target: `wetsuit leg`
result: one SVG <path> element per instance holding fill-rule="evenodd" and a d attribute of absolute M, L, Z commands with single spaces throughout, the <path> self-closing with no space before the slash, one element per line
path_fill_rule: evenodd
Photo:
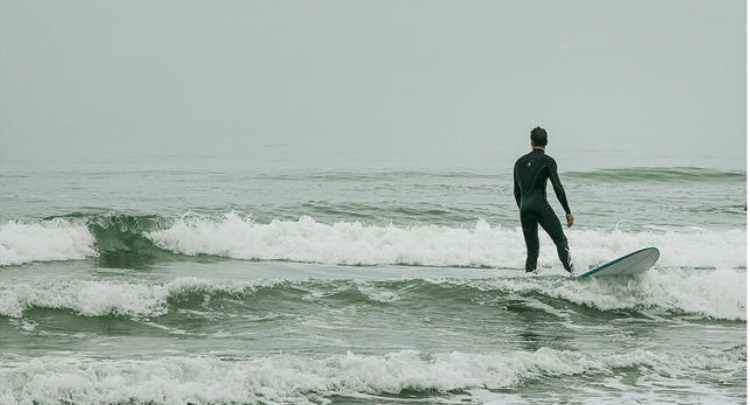
<path fill-rule="evenodd" d="M 566 238 L 561 224 L 553 209 L 548 204 L 540 210 L 539 218 L 539 222 L 542 227 L 548 234 L 556 245 L 558 256 L 564 267 L 570 273 L 572 269 L 572 265 L 569 252 L 569 248 L 567 238 Z"/>
<path fill-rule="evenodd" d="M 523 232 L 527 250 L 527 257 L 525 267 L 526 272 L 528 272 L 536 270 L 539 251 L 538 226 L 538 222 L 537 215 L 533 212 L 527 211 L 525 212 L 521 212 L 521 220 Z"/>

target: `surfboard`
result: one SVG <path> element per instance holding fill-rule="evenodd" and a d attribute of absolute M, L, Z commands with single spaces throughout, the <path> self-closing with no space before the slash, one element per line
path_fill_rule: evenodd
<path fill-rule="evenodd" d="M 659 250 L 654 247 L 649 247 L 628 254 L 599 266 L 589 271 L 578 276 L 578 278 L 588 277 L 617 276 L 630 276 L 642 273 L 649 269 L 656 263 L 660 256 Z"/>

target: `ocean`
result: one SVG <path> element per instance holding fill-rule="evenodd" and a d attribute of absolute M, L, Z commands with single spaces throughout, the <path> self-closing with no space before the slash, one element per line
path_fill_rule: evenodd
<path fill-rule="evenodd" d="M 55 170 L 5 170 L 0 179 L 0 404 L 132 405 L 237 404 L 618 404 L 622 403 L 733 404 L 746 403 L 746 172 L 739 170 L 686 167 L 639 167 L 569 170 L 560 172 L 577 224 L 567 231 L 576 268 L 582 270 L 646 246 L 658 246 L 662 255 L 655 268 L 634 279 L 569 279 L 561 267 L 550 239 L 541 233 L 540 275 L 531 278 L 522 274 L 525 253 L 509 170 L 386 169 L 276 170 L 118 167 L 106 166 Z M 550 187 L 547 196 L 559 215 L 563 213 Z"/>

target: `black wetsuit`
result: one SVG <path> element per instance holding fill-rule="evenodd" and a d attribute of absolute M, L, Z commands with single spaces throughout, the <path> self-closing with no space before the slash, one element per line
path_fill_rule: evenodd
<path fill-rule="evenodd" d="M 559 258 L 568 272 L 572 271 L 568 243 L 561 224 L 546 198 L 546 190 L 547 179 L 551 181 L 557 197 L 567 214 L 571 213 L 564 190 L 557 173 L 556 161 L 539 149 L 535 149 L 517 160 L 514 167 L 514 196 L 519 208 L 524 237 L 527 248 L 526 272 L 536 270 L 539 249 L 538 224 L 549 234 L 556 246 Z"/>

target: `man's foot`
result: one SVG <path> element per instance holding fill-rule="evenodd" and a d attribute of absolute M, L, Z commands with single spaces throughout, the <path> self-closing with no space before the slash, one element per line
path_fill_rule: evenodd
<path fill-rule="evenodd" d="M 534 269 L 530 270 L 526 270 L 525 273 L 526 276 L 535 276 L 539 274 L 539 273 L 538 269 Z"/>
<path fill-rule="evenodd" d="M 573 278 L 577 277 L 579 274 L 576 270 L 576 269 L 573 263 L 572 257 L 570 254 L 568 249 L 566 247 L 567 257 L 567 263 L 564 263 L 564 265 L 567 264 L 566 269 L 569 273 L 569 277 Z"/>

